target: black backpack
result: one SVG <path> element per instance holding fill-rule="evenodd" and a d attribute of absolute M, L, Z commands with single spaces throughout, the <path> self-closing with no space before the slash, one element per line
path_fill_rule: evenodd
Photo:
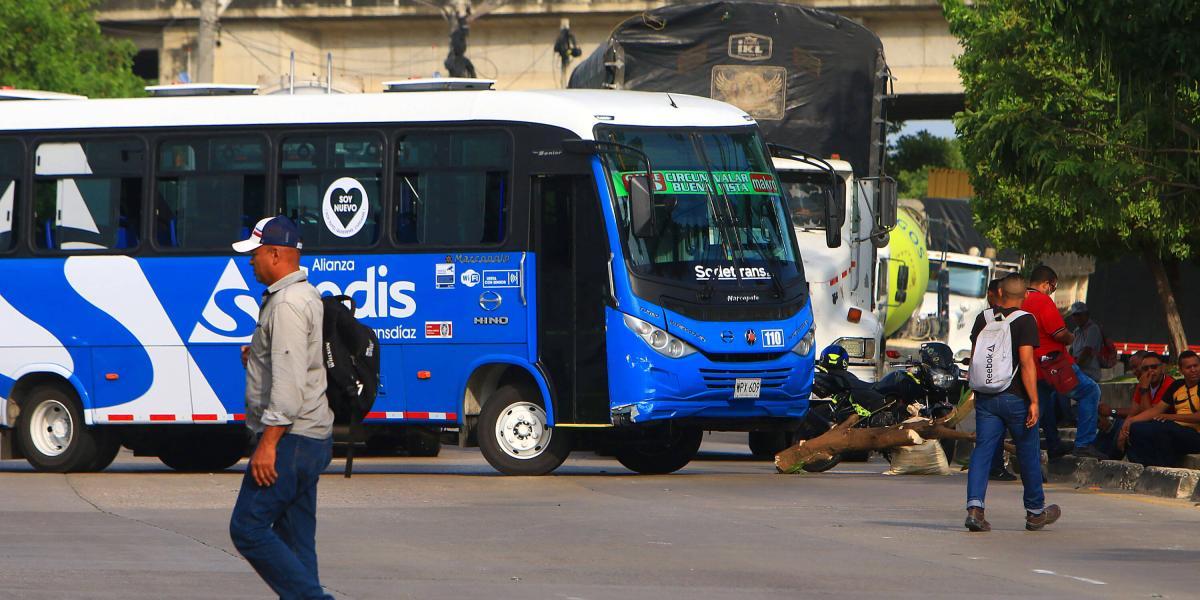
<path fill-rule="evenodd" d="M 354 301 L 348 296 L 322 296 L 324 314 L 323 321 L 323 357 L 327 379 L 326 397 L 335 416 L 335 423 L 350 425 L 350 433 L 345 476 L 351 477 L 354 445 L 359 440 L 362 421 L 373 406 L 378 391 L 380 376 L 380 350 L 377 336 L 373 330 L 354 318 Z"/>

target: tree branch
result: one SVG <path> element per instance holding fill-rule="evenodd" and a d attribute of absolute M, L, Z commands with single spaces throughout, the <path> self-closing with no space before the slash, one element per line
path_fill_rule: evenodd
<path fill-rule="evenodd" d="M 485 0 L 473 9 L 471 14 L 468 18 L 468 22 L 471 23 L 480 18 L 500 8 L 507 3 L 508 0 Z"/>

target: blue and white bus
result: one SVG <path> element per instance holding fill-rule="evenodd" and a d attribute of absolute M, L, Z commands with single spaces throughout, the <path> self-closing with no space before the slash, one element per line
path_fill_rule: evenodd
<path fill-rule="evenodd" d="M 704 430 L 759 431 L 794 429 L 806 412 L 812 377 L 814 335 L 805 279 L 784 196 L 755 123 L 741 110 L 709 99 L 657 93 L 586 91 L 507 92 L 487 90 L 324 96 L 163 98 L 7 102 L 0 111 L 0 429 L 5 457 L 23 457 L 41 471 L 103 470 L 123 445 L 179 469 L 221 469 L 236 463 L 244 451 L 243 374 L 238 351 L 253 333 L 261 293 L 246 260 L 228 246 L 264 215 L 286 214 L 300 225 L 304 244 L 303 266 L 320 292 L 354 297 L 357 317 L 376 331 L 382 343 L 382 389 L 365 423 L 370 434 L 458 432 L 459 443 L 479 446 L 491 466 L 506 474 L 544 474 L 557 468 L 580 440 L 600 440 L 630 469 L 651 474 L 674 471 L 695 457 Z"/>

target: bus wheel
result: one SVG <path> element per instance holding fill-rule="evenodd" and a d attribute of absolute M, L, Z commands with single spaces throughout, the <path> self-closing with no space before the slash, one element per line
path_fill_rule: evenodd
<path fill-rule="evenodd" d="M 776 454 L 792 445 L 790 433 L 783 431 L 764 431 L 762 432 L 750 432 L 748 436 L 749 449 L 754 457 L 761 460 L 773 460 Z"/>
<path fill-rule="evenodd" d="M 441 451 L 440 431 L 436 429 L 423 427 L 410 427 L 405 432 L 404 445 L 410 457 L 436 457 Z"/>
<path fill-rule="evenodd" d="M 513 386 L 503 386 L 496 390 L 487 400 L 481 410 L 477 428 L 479 445 L 484 457 L 494 469 L 508 475 L 543 475 L 551 472 L 563 463 L 571 449 L 570 441 L 564 430 L 552 428 L 548 424 L 548 418 L 543 406 L 534 393 L 523 391 Z"/>
<path fill-rule="evenodd" d="M 93 470 L 108 449 L 107 441 L 112 437 L 111 433 L 98 428 L 85 427 L 83 413 L 75 393 L 60 385 L 41 385 L 32 389 L 23 403 L 18 420 L 17 440 L 26 459 L 37 471 L 60 472 L 73 472 Z"/>
<path fill-rule="evenodd" d="M 245 454 L 247 447 L 247 437 L 240 433 L 215 433 L 213 434 L 198 434 L 173 436 L 159 451 L 159 460 L 172 469 L 181 472 L 209 472 L 222 471 L 236 464 Z"/>
<path fill-rule="evenodd" d="M 625 467 L 640 474 L 666 474 L 679 470 L 688 464 L 696 455 L 702 442 L 703 431 L 692 428 L 675 428 L 659 440 L 647 443 L 641 443 L 618 447 L 615 452 L 616 459 Z"/>
<path fill-rule="evenodd" d="M 98 428 L 93 430 L 93 434 L 97 436 L 97 451 L 93 459 L 83 470 L 90 472 L 99 472 L 105 470 L 115 459 L 121 448 L 121 444 L 120 437 L 110 429 L 104 428 Z"/>

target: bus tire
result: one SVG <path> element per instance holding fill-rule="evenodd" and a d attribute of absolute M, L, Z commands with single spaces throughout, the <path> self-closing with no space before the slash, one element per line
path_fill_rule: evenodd
<path fill-rule="evenodd" d="M 96 428 L 90 428 L 85 425 L 82 408 L 74 391 L 63 385 L 48 384 L 37 386 L 31 389 L 22 405 L 17 425 L 17 440 L 23 454 L 34 469 L 39 471 L 64 473 L 86 471 L 101 462 L 102 452 L 109 448 L 102 441 L 112 433 Z"/>
<path fill-rule="evenodd" d="M 105 470 L 114 461 L 122 446 L 119 436 L 109 428 L 94 428 L 93 433 L 98 437 L 97 444 L 97 451 L 91 463 L 86 466 L 85 471 L 90 472 L 99 472 Z"/>
<path fill-rule="evenodd" d="M 498 471 L 507 475 L 543 475 L 553 471 L 564 462 L 572 447 L 566 431 L 550 427 L 542 401 L 537 393 L 510 385 L 505 385 L 497 389 L 484 404 L 480 413 L 477 430 L 480 449 L 487 462 Z"/>
<path fill-rule="evenodd" d="M 666 474 L 679 470 L 688 464 L 697 454 L 703 438 L 703 431 L 695 428 L 674 428 L 659 440 L 647 443 L 639 443 L 618 447 L 615 452 L 616 459 L 625 467 L 639 474 Z"/>
<path fill-rule="evenodd" d="M 748 446 L 755 459 L 764 460 L 773 460 L 776 454 L 792 445 L 791 440 L 793 436 L 784 431 L 758 431 L 748 433 Z"/>
<path fill-rule="evenodd" d="M 196 434 L 175 436 L 159 450 L 159 459 L 165 465 L 176 471 L 183 472 L 213 472 L 222 471 L 234 465 L 246 455 L 247 439 L 244 434 L 219 433 L 215 434 Z"/>
<path fill-rule="evenodd" d="M 421 427 L 411 427 L 406 430 L 404 437 L 404 445 L 410 457 L 438 457 L 441 447 L 440 433 L 437 429 Z"/>

